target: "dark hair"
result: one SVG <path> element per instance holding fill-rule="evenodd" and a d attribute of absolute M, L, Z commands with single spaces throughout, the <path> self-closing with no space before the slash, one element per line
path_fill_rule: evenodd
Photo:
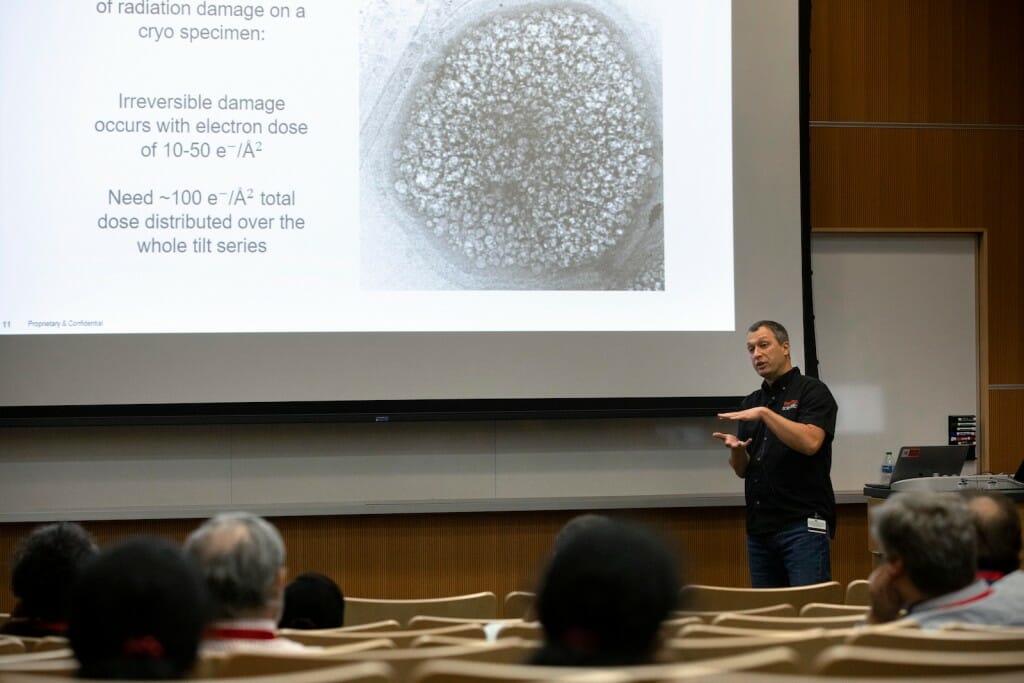
<path fill-rule="evenodd" d="M 976 489 L 968 489 L 963 491 L 970 507 L 978 542 L 977 561 L 979 570 L 997 571 L 1007 575 L 1020 567 L 1020 556 L 1022 548 L 1022 532 L 1020 514 L 1014 502 L 1006 495 L 998 492 Z M 994 505 L 994 510 L 979 510 L 973 501 L 978 499 L 989 499 Z"/>
<path fill-rule="evenodd" d="M 773 334 L 780 345 L 789 341 L 789 334 L 785 327 L 780 323 L 770 320 L 761 320 L 754 323 L 748 327 L 748 333 L 752 333 L 763 327 L 769 329 Z"/>
<path fill-rule="evenodd" d="M 201 577 L 194 563 L 175 545 L 165 540 L 152 537 L 138 537 L 105 550 L 84 568 L 74 592 L 69 633 L 70 644 L 80 664 L 79 676 L 86 678 L 115 679 L 163 679 L 183 677 L 193 666 L 207 614 L 206 594 Z"/>
<path fill-rule="evenodd" d="M 336 583 L 325 575 L 314 572 L 308 572 L 298 576 L 286 586 L 284 594 L 284 608 L 279 624 L 280 628 L 307 629 L 337 628 L 343 626 L 345 605 L 343 593 Z"/>
<path fill-rule="evenodd" d="M 678 565 L 663 541 L 643 528 L 611 519 L 579 529 L 552 554 L 537 592 L 536 606 L 546 642 L 532 659 L 531 663 L 552 666 L 624 666 L 651 662 L 657 647 L 660 624 L 677 604 L 680 587 Z"/>
<path fill-rule="evenodd" d="M 79 524 L 71 522 L 61 522 L 36 528 L 20 542 L 14 556 L 11 587 L 18 601 L 12 616 L 56 622 L 64 622 L 68 617 L 72 587 L 80 568 L 99 551 L 93 539 Z"/>

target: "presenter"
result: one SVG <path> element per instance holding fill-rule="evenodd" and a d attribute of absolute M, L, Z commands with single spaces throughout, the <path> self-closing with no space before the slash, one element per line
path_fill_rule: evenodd
<path fill-rule="evenodd" d="M 828 388 L 820 380 L 802 375 L 799 369 L 791 364 L 789 334 L 780 323 L 764 320 L 748 327 L 747 350 L 756 373 L 763 378 L 762 387 L 745 398 L 739 411 L 719 414 L 719 419 L 738 423 L 737 434 L 714 432 L 730 451 L 729 463 L 737 475 L 745 480 L 747 545 L 752 587 L 782 587 L 812 584 L 831 580 L 829 540 L 835 533 L 835 501 L 830 475 L 833 441 L 838 407 Z"/>

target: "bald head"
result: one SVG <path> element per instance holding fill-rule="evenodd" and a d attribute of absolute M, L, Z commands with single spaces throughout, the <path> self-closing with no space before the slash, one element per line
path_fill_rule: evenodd
<path fill-rule="evenodd" d="M 992 571 L 1007 574 L 1014 571 L 1020 567 L 1020 556 L 1022 548 L 1022 530 L 1019 512 L 1014 502 L 1007 496 L 997 491 L 975 490 L 964 491 L 975 528 L 978 541 L 978 568 L 982 571 Z"/>

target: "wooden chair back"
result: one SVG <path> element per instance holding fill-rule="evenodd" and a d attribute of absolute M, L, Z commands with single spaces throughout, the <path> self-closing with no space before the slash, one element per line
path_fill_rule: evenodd
<path fill-rule="evenodd" d="M 473 594 L 427 599 L 381 599 L 346 597 L 345 604 L 345 622 L 350 626 L 394 619 L 401 624 L 408 624 L 413 617 L 419 615 L 443 616 L 448 617 L 497 618 L 497 600 L 494 592 L 482 592 Z"/>
<path fill-rule="evenodd" d="M 865 615 L 857 614 L 843 616 L 821 617 L 781 617 L 754 615 L 732 614 L 723 614 L 713 620 L 712 625 L 727 626 L 750 629 L 785 630 L 804 630 L 812 628 L 822 628 L 835 629 L 852 627 L 865 623 Z"/>
<path fill-rule="evenodd" d="M 792 604 L 786 603 L 779 604 L 747 609 L 737 610 L 686 610 L 673 612 L 673 618 L 682 618 L 697 617 L 709 623 L 716 617 L 722 614 L 728 613 L 751 614 L 759 614 L 767 616 L 797 616 L 798 612 L 796 608 Z"/>
<path fill-rule="evenodd" d="M 708 675 L 720 672 L 756 672 L 793 673 L 798 670 L 796 654 L 786 648 L 778 647 L 740 655 L 706 660 L 701 662 L 592 669 L 572 667 L 542 667 L 523 664 L 498 664 L 436 660 L 424 664 L 414 671 L 410 683 L 525 683 L 533 681 L 555 681 L 559 683 L 654 683 Z"/>
<path fill-rule="evenodd" d="M 484 627 L 477 623 L 465 623 L 436 628 L 394 631 L 370 632 L 330 630 L 302 630 L 282 629 L 278 631 L 279 636 L 307 645 L 326 647 L 368 640 L 387 639 L 397 648 L 409 647 L 416 638 L 426 635 L 448 635 L 467 638 L 485 639 Z"/>
<path fill-rule="evenodd" d="M 687 610 L 702 611 L 734 611 L 787 603 L 793 605 L 797 611 L 809 602 L 826 602 L 837 603 L 843 601 L 843 586 L 835 581 L 810 585 L 780 588 L 747 588 L 692 584 L 684 587 L 681 591 L 681 601 Z"/>
<path fill-rule="evenodd" d="M 56 636 L 33 637 L 23 636 L 17 638 L 23 643 L 26 652 L 40 652 L 69 649 L 69 645 L 68 638 Z"/>
<path fill-rule="evenodd" d="M 533 615 L 536 594 L 532 592 L 520 591 L 511 591 L 504 597 L 502 616 L 505 618 L 511 618 L 522 619 Z"/>
<path fill-rule="evenodd" d="M 213 656 L 202 655 L 195 671 L 196 677 L 229 678 L 234 679 L 242 677 L 265 676 L 338 666 L 338 661 L 331 658 L 352 656 L 357 657 L 362 654 L 380 650 L 394 649 L 389 640 L 369 640 L 364 642 L 325 648 L 321 650 L 275 652 L 271 651 L 247 650 L 228 653 L 219 653 Z"/>
<path fill-rule="evenodd" d="M 869 606 L 828 603 L 809 603 L 800 610 L 799 617 L 821 617 L 844 616 L 857 615 L 866 616 L 869 610 Z"/>
<path fill-rule="evenodd" d="M 811 669 L 816 676 L 876 677 L 897 675 L 906 677 L 941 676 L 1007 671 L 1020 672 L 1024 679 L 1024 652 L 989 652 L 982 656 L 968 652 L 954 652 L 926 651 L 846 645 L 838 645 L 826 649 L 817 657 Z"/>
<path fill-rule="evenodd" d="M 823 629 L 812 629 L 807 631 L 764 632 L 754 635 L 732 635 L 719 637 L 674 639 L 666 642 L 663 648 L 664 656 L 673 661 L 685 662 L 690 661 L 701 661 L 714 658 L 739 655 L 773 647 L 783 647 L 791 649 L 797 655 L 799 670 L 809 672 L 816 657 L 827 648 L 844 642 L 846 632 L 830 631 Z"/>
<path fill-rule="evenodd" d="M 525 661 L 537 647 L 536 643 L 513 638 L 488 642 L 430 647 L 372 651 L 348 655 L 328 655 L 331 661 L 378 661 L 388 664 L 394 670 L 397 681 L 406 681 L 413 670 L 424 662 L 436 660 L 459 660 L 483 662 L 518 663 Z"/>
<path fill-rule="evenodd" d="M 340 627 L 335 629 L 321 629 L 326 630 L 348 632 L 381 632 L 402 630 L 403 626 L 397 620 L 391 619 Z"/>
<path fill-rule="evenodd" d="M 19 638 L 15 637 L 0 636 L 0 655 L 22 654 L 22 653 L 26 652 L 26 646 Z"/>
<path fill-rule="evenodd" d="M 845 590 L 845 603 L 849 605 L 853 605 L 870 606 L 869 582 L 865 579 L 858 579 L 850 581 Z"/>
<path fill-rule="evenodd" d="M 412 618 L 409 622 L 406 628 L 409 630 L 441 627 L 466 624 L 502 624 L 523 623 L 521 619 L 508 619 L 502 618 L 496 619 L 472 617 L 442 617 L 426 615 L 419 615 Z"/>
<path fill-rule="evenodd" d="M 1024 652 L 1024 629 L 1016 633 L 1007 633 L 972 631 L 893 629 L 868 629 L 854 629 L 847 637 L 844 643 L 852 646 L 955 652 L 993 652 L 1008 651 Z"/>
<path fill-rule="evenodd" d="M 78 663 L 70 649 L 31 652 L 16 654 L 0 655 L 0 678 L 6 679 L 9 673 L 18 673 L 47 674 L 66 678 L 77 675 Z"/>

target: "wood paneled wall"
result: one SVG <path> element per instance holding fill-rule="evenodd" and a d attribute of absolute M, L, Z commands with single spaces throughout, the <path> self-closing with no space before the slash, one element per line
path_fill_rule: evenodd
<path fill-rule="evenodd" d="M 513 590 L 532 590 L 555 533 L 575 512 L 530 512 L 301 517 L 272 518 L 287 544 L 290 574 L 314 569 L 332 576 L 349 596 L 409 598 L 450 595 L 489 590 L 501 597 Z M 657 529 L 680 553 L 690 582 L 748 586 L 743 508 L 679 508 L 618 511 L 605 511 L 610 515 L 629 518 Z M 833 545 L 833 565 L 837 581 L 866 577 L 870 570 L 864 503 L 839 506 L 838 532 Z M 83 524 L 102 545 L 136 534 L 154 534 L 180 542 L 197 526 L 199 520 L 97 521 Z M 11 560 L 16 542 L 37 525 L 23 523 L 0 525 L 0 612 L 9 611 L 14 603 L 9 590 Z"/>
<path fill-rule="evenodd" d="M 1024 415 L 1024 230 L 1024 53 L 1020 37 L 1024 31 L 1024 4 L 1016 0 L 813 0 L 811 47 L 811 218 L 814 231 L 851 231 L 900 232 L 960 230 L 980 233 L 982 241 L 979 288 L 983 467 L 994 472 L 1014 472 L 1024 455 L 1020 444 Z M 942 330 L 923 336 L 922 343 L 942 347 Z M 864 340 L 877 345 L 884 354 L 884 340 Z"/>
<path fill-rule="evenodd" d="M 982 233 L 987 260 L 978 267 L 981 275 L 983 419 L 987 434 L 988 468 L 1011 473 L 1024 453 L 1019 445 L 1024 428 L 1024 117 L 1024 3 L 1014 0 L 814 0 L 811 43 L 811 222 L 816 231 L 865 229 L 898 232 L 957 229 Z M 490 590 L 498 594 L 530 588 L 555 532 L 572 514 L 566 511 L 329 517 L 289 517 L 274 520 L 286 538 L 292 572 L 315 569 L 332 575 L 350 596 L 421 597 Z M 685 553 L 690 581 L 731 585 L 747 585 L 742 508 L 683 508 L 619 512 L 656 526 Z M 834 577 L 843 582 L 866 576 L 870 570 L 864 504 L 839 506 L 839 532 L 833 547 Z M 197 524 L 194 520 L 95 522 L 86 525 L 103 542 L 137 533 L 155 533 L 180 541 Z M 34 525 L 0 524 L 0 611 L 10 610 L 9 574 L 12 545 Z M 942 330 L 936 330 L 921 343 L 942 345 Z M 884 340 L 864 340 L 885 353 Z"/>

